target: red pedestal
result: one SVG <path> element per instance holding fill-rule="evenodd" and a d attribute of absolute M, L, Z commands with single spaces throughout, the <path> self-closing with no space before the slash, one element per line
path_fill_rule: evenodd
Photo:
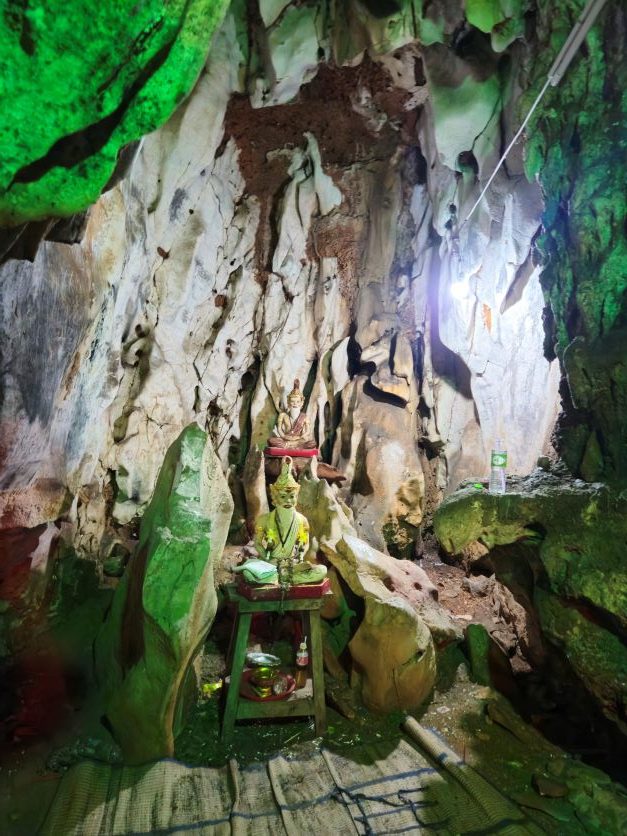
<path fill-rule="evenodd" d="M 289 456 L 293 458 L 311 458 L 319 456 L 319 448 L 295 448 L 297 449 L 267 447 L 263 451 L 265 455 L 275 457 Z"/>
<path fill-rule="evenodd" d="M 275 585 L 250 585 L 240 575 L 237 580 L 237 592 L 248 600 L 255 601 L 266 601 L 296 599 L 319 598 L 330 592 L 331 588 L 329 579 L 325 578 L 318 583 L 292 585 L 284 595 L 281 588 Z"/>

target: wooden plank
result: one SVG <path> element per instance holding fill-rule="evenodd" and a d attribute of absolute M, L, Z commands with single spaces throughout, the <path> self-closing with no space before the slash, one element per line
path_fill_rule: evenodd
<path fill-rule="evenodd" d="M 251 700 L 241 699 L 238 704 L 237 719 L 256 719 L 293 716 L 313 716 L 315 711 L 313 699 L 301 698 L 293 701 L 288 700 L 263 702 L 256 702 Z"/>
<path fill-rule="evenodd" d="M 320 609 L 323 599 L 307 599 L 276 601 L 250 601 L 247 599 L 240 599 L 238 602 L 240 612 L 274 612 L 279 613 L 297 611 L 315 611 Z"/>
<path fill-rule="evenodd" d="M 323 649 L 319 610 L 307 614 L 310 630 L 311 658 L 316 731 L 317 736 L 322 735 L 326 729 L 326 709 L 323 662 Z"/>
<path fill-rule="evenodd" d="M 233 657 L 233 661 L 222 727 L 222 740 L 226 742 L 231 738 L 237 714 L 240 684 L 245 661 L 249 631 L 252 618 L 252 613 L 240 613 Z"/>
<path fill-rule="evenodd" d="M 324 602 L 326 596 L 311 598 L 292 599 L 288 598 L 276 600 L 260 601 L 262 600 L 249 600 L 238 593 L 234 585 L 227 585 L 226 590 L 229 600 L 234 603 L 238 604 L 240 612 L 279 612 L 316 610 L 320 609 Z"/>

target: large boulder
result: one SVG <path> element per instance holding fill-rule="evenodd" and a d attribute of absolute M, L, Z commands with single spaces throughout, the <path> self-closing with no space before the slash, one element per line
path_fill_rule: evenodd
<path fill-rule="evenodd" d="M 467 556 L 480 553 L 483 562 L 487 550 L 491 550 L 492 563 L 496 568 L 504 549 L 493 549 L 515 543 L 531 544 L 540 565 L 534 569 L 533 602 L 544 636 L 564 652 L 573 670 L 598 701 L 606 716 L 627 730 L 624 707 L 627 703 L 627 658 L 623 638 L 627 623 L 627 563 L 624 546 L 627 536 L 627 496 L 599 483 L 588 483 L 569 477 L 559 470 L 548 472 L 538 469 L 526 478 L 512 480 L 505 495 L 492 495 L 468 485 L 451 495 L 440 505 L 434 517 L 435 534 L 443 547 L 450 555 Z"/>
<path fill-rule="evenodd" d="M 105 716 L 129 764 L 173 755 L 175 735 L 181 723 L 185 692 L 193 661 L 213 621 L 217 606 L 217 598 L 214 586 L 214 566 L 222 554 L 233 509 L 233 502 L 219 462 L 206 433 L 193 423 L 186 428 L 168 450 L 159 474 L 154 493 L 142 520 L 138 547 L 116 592 L 111 610 L 96 643 L 96 667 L 105 702 Z"/>
<path fill-rule="evenodd" d="M 299 508 L 309 519 L 312 547 L 322 552 L 353 595 L 363 600 L 363 616 L 357 629 L 348 643 L 352 664 L 352 677 L 366 706 L 371 710 L 383 712 L 417 707 L 425 700 L 434 685 L 436 670 L 435 645 L 460 638 L 455 628 L 438 605 L 436 589 L 424 571 L 410 561 L 395 559 L 375 549 L 357 536 L 348 510 L 325 481 L 304 476 L 301 480 Z M 341 594 L 341 586 L 334 586 L 335 595 Z"/>

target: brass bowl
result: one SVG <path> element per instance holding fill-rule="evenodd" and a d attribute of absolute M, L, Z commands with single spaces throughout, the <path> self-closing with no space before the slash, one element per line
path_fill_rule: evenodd
<path fill-rule="evenodd" d="M 262 666 L 255 669 L 253 674 L 251 675 L 250 680 L 254 685 L 260 688 L 269 688 L 271 692 L 272 682 L 277 674 L 276 670 L 270 667 Z"/>
<path fill-rule="evenodd" d="M 257 696 L 262 699 L 266 699 L 273 695 L 272 687 L 268 685 L 269 686 L 255 686 L 254 690 Z"/>

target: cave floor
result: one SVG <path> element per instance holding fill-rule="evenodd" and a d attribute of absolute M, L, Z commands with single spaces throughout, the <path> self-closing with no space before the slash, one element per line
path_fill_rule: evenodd
<path fill-rule="evenodd" d="M 423 728 L 434 730 L 462 762 L 496 789 L 522 818 L 510 832 L 505 825 L 491 833 L 614 834 L 623 833 L 621 822 L 627 821 L 627 794 L 600 772 L 563 753 L 522 720 L 498 692 L 470 680 L 463 654 L 454 652 L 448 656 L 431 703 L 414 714 Z M 318 775 L 331 757 L 344 766 L 339 774 L 342 782 L 360 770 L 375 769 L 373 780 L 393 782 L 409 756 L 407 744 L 415 745 L 401 729 L 402 713 L 379 719 L 361 709 L 351 721 L 330 707 L 327 733 L 318 739 L 308 721 L 257 722 L 237 725 L 231 746 L 223 747 L 218 738 L 219 690 L 196 704 L 189 723 L 177 741 L 177 761 L 169 761 L 173 769 L 157 779 L 160 792 L 143 783 L 136 798 L 148 803 L 147 792 L 160 797 L 167 781 L 183 780 L 174 765 L 183 763 L 197 782 L 214 781 L 235 769 L 240 777 L 239 793 L 250 800 L 274 797 L 268 784 L 245 783 L 259 772 L 270 775 L 270 784 L 277 783 L 276 768 L 292 769 L 291 764 L 309 764 L 300 780 L 305 782 L 297 810 L 307 811 L 319 828 L 294 832 L 342 833 L 334 828 L 324 830 L 316 816 L 331 816 L 330 808 L 324 812 L 321 806 L 324 787 L 306 784 L 311 773 Z M 13 757 L 3 762 L 0 801 L 0 829 L 11 836 L 29 836 L 39 831 L 47 812 L 49 825 L 59 815 L 68 822 L 75 802 L 91 810 L 89 799 L 97 798 L 96 785 L 106 780 L 107 786 L 117 786 L 113 778 L 121 769 L 86 760 L 63 775 L 43 766 L 52 746 L 39 742 L 13 751 Z M 54 742 L 58 744 L 95 727 L 97 718 L 85 708 Z M 416 770 L 435 767 L 442 774 L 442 763 L 422 746 L 415 746 Z M 543 778 L 551 794 L 567 792 L 567 798 L 541 796 L 534 787 Z M 284 832 L 280 809 L 273 807 L 274 825 L 268 832 Z M 89 834 L 92 829 L 61 829 L 57 827 L 43 832 Z M 465 833 L 453 819 L 443 833 Z M 205 832 L 218 833 L 227 823 L 214 821 Z M 232 777 L 222 788 L 234 802 Z M 137 833 L 137 827 L 122 828 L 104 832 Z M 228 826 L 224 833 L 252 831 Z M 211 819 L 207 806 L 195 813 Z M 417 823 L 413 832 L 431 832 Z M 373 828 L 372 832 L 387 833 L 399 831 Z M 433 790 L 433 804 L 440 796 Z M 288 786 L 299 777 L 291 775 Z M 129 773 L 134 782 L 138 773 Z"/>
<path fill-rule="evenodd" d="M 529 825 L 510 832 L 538 832 L 556 834 L 620 834 L 627 819 L 627 793 L 604 774 L 557 748 L 523 720 L 498 691 L 471 681 L 467 659 L 458 647 L 452 647 L 440 657 L 438 682 L 430 703 L 413 714 L 423 728 L 433 729 L 459 758 L 497 789 Z M 238 724 L 230 746 L 223 746 L 219 739 L 220 681 L 224 671 L 223 642 L 212 637 L 207 644 L 200 673 L 204 683 L 203 696 L 192 709 L 189 723 L 177 739 L 176 762 L 194 770 L 205 780 L 216 771 L 238 769 L 241 776 L 267 771 L 277 758 L 287 762 L 309 762 L 314 773 L 321 770 L 319 758 L 340 757 L 348 765 L 379 762 L 378 771 L 398 768 L 397 756 L 407 757 L 408 736 L 400 728 L 405 716 L 400 713 L 378 718 L 351 702 L 348 686 L 343 689 L 329 682 L 328 728 L 323 738 L 316 738 L 312 723 L 299 719 Z M 104 763 L 107 742 L 92 759 L 67 771 L 51 769 L 50 752 L 77 741 L 104 737 L 95 705 L 88 694 L 79 705 L 66 705 L 64 720 L 49 737 L 15 737 L 0 759 L 0 832 L 13 836 L 30 836 L 40 830 L 43 821 L 69 787 L 73 796 L 78 792 L 72 781 L 78 770 L 93 770 L 83 775 L 79 796 L 90 796 L 89 782 L 94 776 L 93 769 L 109 770 L 109 780 L 121 771 Z M 439 588 L 440 600 L 460 623 L 481 623 L 488 627 L 495 618 L 485 598 L 463 587 L 463 570 L 440 563 L 434 554 L 422 564 Z M 430 768 L 441 768 L 437 761 L 419 746 L 416 751 L 417 763 L 426 758 Z M 303 808 L 320 806 L 315 787 L 302 800 Z M 138 831 L 133 827 L 101 832 L 129 833 Z M 56 829 L 51 833 L 90 833 L 81 829 L 70 831 Z M 452 822 L 450 832 L 467 833 Z M 317 828 L 320 833 L 339 831 Z M 65 627 L 71 631 L 71 618 Z M 421 832 L 418 823 L 413 832 Z"/>

